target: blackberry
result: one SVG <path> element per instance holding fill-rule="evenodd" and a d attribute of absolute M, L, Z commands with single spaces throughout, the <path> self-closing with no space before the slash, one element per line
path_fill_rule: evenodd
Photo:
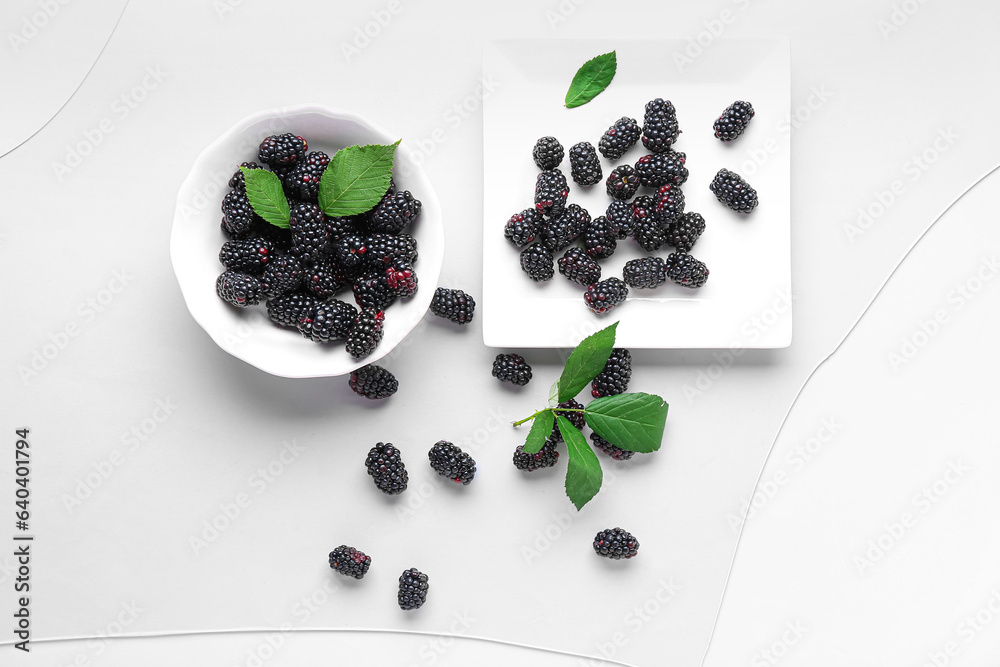
<path fill-rule="evenodd" d="M 530 472 L 543 468 L 553 467 L 556 463 L 560 454 L 556 449 L 556 443 L 548 439 L 544 445 L 536 454 L 528 454 L 523 451 L 523 445 L 519 445 L 515 450 L 513 457 L 513 463 L 516 468 L 523 471 Z"/>
<path fill-rule="evenodd" d="M 584 286 L 588 286 L 600 280 L 601 274 L 601 267 L 598 263 L 579 248 L 574 247 L 567 250 L 565 254 L 557 261 L 559 272 L 571 281 Z"/>
<path fill-rule="evenodd" d="M 571 174 L 574 181 L 582 187 L 590 186 L 601 181 L 603 177 L 600 163 L 595 148 L 588 142 L 580 142 L 571 147 L 568 155 L 571 168 Z"/>
<path fill-rule="evenodd" d="M 577 429 L 582 430 L 586 425 L 584 414 L 581 412 L 563 412 L 558 409 L 583 410 L 585 406 L 573 398 L 558 404 L 555 409 L 555 413 L 568 419 Z M 563 437 L 558 427 L 558 424 L 554 424 L 553 429 L 549 437 L 550 442 L 558 443 L 563 441 Z"/>
<path fill-rule="evenodd" d="M 511 216 L 504 227 L 504 237 L 516 247 L 523 247 L 535 240 L 539 233 L 544 220 L 543 216 L 535 209 L 527 209 Z"/>
<path fill-rule="evenodd" d="M 319 300 L 311 294 L 301 293 L 292 293 L 269 300 L 266 304 L 268 315 L 272 321 L 281 326 L 296 328 L 312 308 L 318 304 Z"/>
<path fill-rule="evenodd" d="M 634 226 L 632 218 L 632 206 L 624 201 L 614 201 L 609 204 L 605 215 L 610 225 L 618 231 L 616 235 L 619 240 L 623 240 L 632 235 Z"/>
<path fill-rule="evenodd" d="M 539 236 L 543 245 L 551 250 L 555 251 L 564 249 L 583 234 L 591 222 L 591 217 L 588 211 L 577 204 L 569 204 L 565 209 L 562 215 L 557 218 L 546 221 L 542 224 Z"/>
<path fill-rule="evenodd" d="M 667 277 L 673 282 L 684 287 L 693 288 L 700 288 L 707 282 L 709 271 L 706 265 L 689 254 L 681 253 L 671 253 L 666 259 Z"/>
<path fill-rule="evenodd" d="M 501 354 L 497 355 L 493 363 L 492 371 L 492 375 L 502 382 L 509 382 L 520 387 L 525 385 L 532 379 L 532 371 L 530 366 L 521 355 L 513 354 Z"/>
<path fill-rule="evenodd" d="M 476 463 L 470 455 L 464 452 L 457 446 L 449 442 L 441 440 L 434 444 L 428 453 L 430 466 L 439 474 L 450 479 L 455 482 L 467 485 L 473 480 L 476 472 Z"/>
<path fill-rule="evenodd" d="M 346 338 L 352 330 L 352 326 L 358 311 L 350 304 L 340 300 L 334 299 L 323 302 L 319 302 L 307 311 L 298 324 L 298 330 L 306 338 L 318 343 L 325 343 Z"/>
<path fill-rule="evenodd" d="M 599 150 L 606 159 L 617 161 L 633 146 L 639 141 L 642 131 L 636 119 L 623 116 L 618 120 L 604 133 L 599 142 Z"/>
<path fill-rule="evenodd" d="M 307 290 L 320 299 L 325 299 L 334 295 L 349 284 L 345 274 L 334 261 L 322 260 L 313 264 L 302 273 L 303 284 Z"/>
<path fill-rule="evenodd" d="M 666 241 L 665 229 L 655 211 L 655 203 L 652 197 L 644 195 L 635 199 L 632 204 L 632 236 L 641 247 L 648 252 L 656 251 Z"/>
<path fill-rule="evenodd" d="M 683 214 L 685 205 L 685 197 L 680 187 L 668 184 L 660 187 L 654 197 L 654 211 L 657 218 L 665 230 L 667 225 L 676 220 Z"/>
<path fill-rule="evenodd" d="M 705 229 L 705 220 L 699 213 L 689 212 L 684 214 L 666 226 L 666 243 L 676 248 L 681 252 L 689 252 Z"/>
<path fill-rule="evenodd" d="M 368 474 L 372 477 L 375 484 L 383 493 L 390 495 L 400 494 L 407 489 L 408 475 L 397 448 L 391 443 L 379 442 L 369 450 L 365 463 Z"/>
<path fill-rule="evenodd" d="M 617 245 L 617 231 L 604 215 L 592 220 L 585 230 L 583 238 L 584 248 L 587 255 L 595 259 L 603 259 L 609 257 L 615 252 Z"/>
<path fill-rule="evenodd" d="M 371 562 L 371 558 L 362 552 L 352 547 L 345 545 L 341 545 L 332 551 L 329 555 L 329 563 L 330 567 L 340 574 L 358 579 L 362 579 L 368 571 Z"/>
<path fill-rule="evenodd" d="M 665 101 L 660 97 L 646 103 L 643 126 L 642 144 L 653 153 L 665 152 L 676 141 L 680 132 L 676 116 L 676 110 L 670 101 Z"/>
<path fill-rule="evenodd" d="M 359 234 L 349 234 L 335 241 L 332 247 L 332 253 L 336 259 L 339 266 L 347 272 L 360 271 L 368 261 L 368 247 L 366 237 Z"/>
<path fill-rule="evenodd" d="M 387 194 L 374 210 L 368 223 L 369 229 L 374 232 L 397 234 L 417 218 L 422 207 L 421 202 L 413 197 L 409 191 Z"/>
<path fill-rule="evenodd" d="M 428 589 L 428 576 L 415 568 L 403 571 L 399 578 L 399 584 L 397 596 L 397 602 L 402 610 L 414 610 L 420 608 L 425 602 Z"/>
<path fill-rule="evenodd" d="M 368 356 L 376 349 L 383 336 L 384 312 L 371 309 L 364 309 L 355 317 L 353 326 L 347 336 L 346 349 L 353 358 L 358 359 Z"/>
<path fill-rule="evenodd" d="M 757 192 L 741 177 L 736 173 L 722 168 L 714 178 L 709 188 L 716 196 L 718 200 L 733 210 L 742 213 L 750 213 L 758 204 Z"/>
<path fill-rule="evenodd" d="M 569 190 L 565 176 L 559 170 L 553 169 L 540 172 L 536 178 L 534 201 L 535 207 L 538 212 L 556 218 L 562 214 L 565 208 Z"/>
<path fill-rule="evenodd" d="M 408 298 L 413 296 L 416 292 L 418 288 L 418 280 L 417 275 L 412 266 L 406 262 L 399 261 L 384 268 L 386 283 L 396 297 L 403 298 Z"/>
<path fill-rule="evenodd" d="M 263 169 L 258 163 L 251 161 L 240 163 L 240 168 L 238 168 L 228 182 L 229 187 L 240 192 L 245 192 L 245 176 L 241 168 L 254 169 Z"/>
<path fill-rule="evenodd" d="M 591 384 L 591 393 L 594 398 L 621 394 L 627 391 L 631 375 L 631 364 L 632 358 L 629 350 L 622 348 L 615 348 L 601 372 L 595 377 Z"/>
<path fill-rule="evenodd" d="M 520 264 L 523 271 L 535 282 L 542 282 L 550 280 L 554 275 L 554 270 L 553 266 L 554 258 L 552 251 L 546 248 L 540 243 L 535 242 L 523 250 L 520 255 Z"/>
<path fill-rule="evenodd" d="M 584 294 L 584 300 L 591 311 L 597 314 L 604 314 L 624 302 L 628 294 L 628 286 L 618 278 L 612 277 L 590 286 Z"/>
<path fill-rule="evenodd" d="M 263 289 L 259 280 L 256 276 L 231 270 L 227 270 L 218 277 L 216 284 L 216 289 L 218 296 L 231 305 L 242 308 L 257 305 L 263 296 Z"/>
<path fill-rule="evenodd" d="M 349 385 L 352 391 L 359 395 L 372 400 L 384 399 L 395 394 L 398 388 L 398 381 L 392 373 L 383 367 L 370 364 L 353 371 L 349 380 Z"/>
<path fill-rule="evenodd" d="M 223 199 L 221 209 L 223 213 L 222 228 L 229 237 L 237 239 L 249 236 L 259 222 L 264 222 L 253 210 L 245 193 L 232 189 Z"/>
<path fill-rule="evenodd" d="M 533 160 L 540 170 L 545 170 L 556 169 L 561 163 L 564 157 L 564 148 L 556 138 L 551 136 L 547 136 L 539 139 L 534 146 L 532 153 Z"/>
<path fill-rule="evenodd" d="M 290 217 L 289 226 L 292 236 L 292 252 L 302 258 L 315 260 L 325 253 L 328 247 L 329 231 L 325 216 L 317 204 L 306 202 L 290 202 Z"/>
<path fill-rule="evenodd" d="M 302 284 L 304 273 L 301 263 L 296 257 L 284 254 L 276 254 L 269 261 L 260 277 L 265 295 L 269 298 L 274 298 L 291 292 L 299 288 Z"/>
<path fill-rule="evenodd" d="M 612 559 L 629 559 L 637 555 L 639 544 L 638 540 L 630 533 L 617 527 L 610 529 L 606 529 L 597 533 L 593 542 L 593 547 L 597 555 Z"/>
<path fill-rule="evenodd" d="M 273 168 L 289 167 L 305 156 L 306 151 L 308 148 L 307 143 L 301 136 L 297 136 L 290 133 L 270 136 L 261 141 L 258 152 L 258 159 L 263 163 Z"/>
<path fill-rule="evenodd" d="M 363 309 L 369 308 L 378 311 L 384 310 L 396 300 L 395 290 L 389 286 L 387 277 L 385 273 L 368 273 L 355 280 L 353 287 L 353 291 L 356 303 Z"/>
<path fill-rule="evenodd" d="M 644 257 L 627 261 L 623 268 L 623 281 L 632 288 L 641 289 L 652 289 L 662 286 L 666 281 L 666 265 L 661 257 Z"/>
<path fill-rule="evenodd" d="M 318 198 L 318 190 L 319 182 L 330 161 L 330 157 L 326 153 L 319 151 L 309 152 L 304 158 L 298 160 L 292 168 L 286 172 L 283 182 L 286 191 L 291 197 L 310 202 L 316 202 Z"/>
<path fill-rule="evenodd" d="M 226 268 L 247 273 L 258 274 L 263 271 L 273 254 L 273 247 L 268 241 L 257 239 L 240 239 L 227 241 L 220 251 L 219 260 Z"/>
<path fill-rule="evenodd" d="M 606 181 L 606 190 L 608 195 L 614 199 L 625 201 L 632 198 L 637 192 L 640 182 L 633 167 L 629 165 L 622 165 L 613 169 L 610 173 Z"/>
<path fill-rule="evenodd" d="M 741 101 L 736 101 L 725 109 L 713 124 L 715 136 L 724 142 L 732 141 L 739 137 L 755 114 L 753 107 L 749 102 Z"/>
<path fill-rule="evenodd" d="M 359 220 L 358 216 L 352 216 L 336 217 L 326 216 L 326 220 L 328 229 L 328 235 L 331 241 L 341 238 L 349 234 L 353 234 L 359 232 Z"/>
<path fill-rule="evenodd" d="M 369 266 L 376 267 L 399 264 L 412 264 L 416 262 L 418 254 L 416 241 L 412 236 L 405 234 L 394 235 L 390 234 L 372 234 L 363 240 L 360 247 L 364 248 L 363 252 L 351 249 L 356 248 L 353 241 L 347 245 L 345 252 L 349 255 L 353 252 L 363 255 L 364 260 Z"/>
<path fill-rule="evenodd" d="M 474 298 L 461 290 L 438 287 L 435 292 L 430 305 L 430 309 L 434 315 L 447 319 L 457 324 L 462 325 L 470 323 L 474 316 L 476 304 Z"/>
<path fill-rule="evenodd" d="M 629 460 L 634 456 L 634 452 L 623 449 L 605 440 L 595 433 L 590 434 L 593 445 L 613 459 L 619 461 Z"/>
<path fill-rule="evenodd" d="M 260 218 L 254 228 L 257 237 L 270 242 L 276 250 L 286 251 L 290 251 L 292 244 L 292 237 L 290 229 L 277 227 Z"/>
<path fill-rule="evenodd" d="M 641 186 L 656 188 L 669 184 L 676 185 L 682 185 L 687 179 L 689 174 L 688 169 L 684 166 L 686 161 L 686 153 L 671 150 L 665 152 L 642 156 L 635 164 L 635 171 Z"/>

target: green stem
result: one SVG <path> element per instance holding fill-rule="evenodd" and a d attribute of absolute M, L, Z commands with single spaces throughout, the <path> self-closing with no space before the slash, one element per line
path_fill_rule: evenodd
<path fill-rule="evenodd" d="M 548 410 L 547 408 L 536 412 L 530 416 L 515 422 L 513 422 L 512 426 L 516 427 L 524 423 L 532 420 L 542 413 Z"/>
<path fill-rule="evenodd" d="M 532 420 L 542 413 L 548 411 L 555 413 L 573 412 L 580 413 L 585 413 L 587 409 L 551 408 L 546 408 L 536 412 L 530 416 L 515 422 L 512 425 L 516 427 L 524 423 Z"/>

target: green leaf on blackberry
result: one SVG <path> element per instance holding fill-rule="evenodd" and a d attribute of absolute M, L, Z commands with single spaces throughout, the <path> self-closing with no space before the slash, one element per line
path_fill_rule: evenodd
<path fill-rule="evenodd" d="M 546 443 L 546 439 L 550 434 L 554 425 L 555 417 L 554 413 L 550 410 L 544 410 L 537 415 L 534 420 L 528 434 L 524 445 L 522 449 L 525 453 L 532 454 L 539 452 Z"/>
<path fill-rule="evenodd" d="M 262 169 L 255 169 L 241 166 L 240 169 L 243 173 L 247 197 L 255 213 L 268 222 L 280 228 L 288 228 L 290 217 L 290 208 L 278 176 L 272 172 Z"/>
<path fill-rule="evenodd" d="M 643 453 L 655 452 L 660 448 L 669 405 L 660 397 L 643 393 L 625 393 L 593 400 L 587 406 L 584 414 L 587 424 L 600 436 L 609 442 L 625 450 Z"/>
<path fill-rule="evenodd" d="M 382 200 L 390 186 L 395 151 L 400 142 L 389 145 L 357 145 L 343 148 L 334 155 L 319 182 L 319 205 L 328 216 L 339 217 L 361 214 L 372 209 Z"/>
<path fill-rule="evenodd" d="M 568 461 L 565 487 L 566 493 L 578 511 L 592 499 L 600 490 L 603 479 L 603 472 L 596 454 L 588 444 L 582 433 L 567 419 L 562 416 L 557 416 L 557 424 L 568 449 Z"/>
<path fill-rule="evenodd" d="M 602 371 L 613 350 L 618 322 L 617 322 L 595 333 L 581 341 L 568 358 L 558 382 L 559 386 L 558 400 L 562 402 L 573 398 Z"/>
<path fill-rule="evenodd" d="M 608 87 L 615 75 L 617 66 L 616 51 L 594 57 L 585 63 L 576 73 L 567 92 L 564 105 L 568 108 L 574 108 L 587 103 Z"/>
<path fill-rule="evenodd" d="M 559 382 L 557 379 L 551 386 L 549 392 L 548 403 L 549 407 L 555 407 L 558 403 L 559 386 Z"/>

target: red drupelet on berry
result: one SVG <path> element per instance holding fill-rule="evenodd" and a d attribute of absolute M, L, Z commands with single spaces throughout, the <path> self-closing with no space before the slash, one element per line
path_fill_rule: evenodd
<path fill-rule="evenodd" d="M 241 308 L 257 305 L 263 297 L 263 289 L 259 279 L 255 276 L 231 270 L 227 270 L 217 278 L 216 289 L 218 296 L 231 305 Z"/>
<path fill-rule="evenodd" d="M 630 559 L 637 555 L 639 544 L 638 540 L 630 533 L 617 527 L 598 532 L 593 541 L 593 547 L 597 555 L 612 559 Z"/>
<path fill-rule="evenodd" d="M 313 295 L 299 292 L 282 296 L 267 301 L 267 310 L 269 318 L 281 327 L 297 328 L 313 307 L 321 302 Z"/>
<path fill-rule="evenodd" d="M 386 265 L 384 269 L 387 285 L 394 293 L 396 297 L 403 298 L 408 298 L 413 296 L 417 292 L 418 286 L 418 278 L 416 273 L 411 265 L 403 261 L 398 261 L 392 264 Z"/>
<path fill-rule="evenodd" d="M 318 343 L 324 343 L 344 339 L 351 331 L 357 311 L 351 304 L 335 299 L 318 303 L 310 309 L 301 319 L 297 328 L 304 337 Z"/>
<path fill-rule="evenodd" d="M 325 299 L 334 295 L 350 284 L 343 271 L 335 262 L 327 260 L 321 260 L 314 263 L 303 271 L 303 284 L 307 290 L 320 299 Z"/>
<path fill-rule="evenodd" d="M 639 141 L 642 131 L 635 119 L 623 116 L 618 120 L 604 133 L 599 142 L 599 149 L 602 155 L 608 160 L 617 161 L 633 146 Z"/>
<path fill-rule="evenodd" d="M 621 165 L 612 170 L 606 181 L 606 190 L 608 195 L 614 199 L 625 201 L 632 198 L 636 193 L 640 184 L 639 179 L 631 165 Z"/>
<path fill-rule="evenodd" d="M 624 302 L 628 294 L 628 286 L 620 279 L 612 277 L 590 286 L 584 294 L 584 299 L 589 309 L 596 314 L 602 314 L 606 313 Z"/>
<path fill-rule="evenodd" d="M 422 203 L 418 200 L 408 191 L 396 192 L 386 195 L 372 213 L 367 226 L 372 232 L 394 234 L 399 234 L 403 229 L 416 220 L 422 207 Z"/>
<path fill-rule="evenodd" d="M 376 272 L 362 275 L 353 282 L 353 293 L 357 304 L 363 309 L 373 309 L 377 311 L 383 311 L 396 300 L 396 292 L 388 283 L 388 278 L 386 272 Z"/>
<path fill-rule="evenodd" d="M 359 395 L 372 400 L 384 399 L 394 394 L 398 389 L 398 381 L 391 372 L 380 366 L 370 364 L 352 372 L 349 381 L 350 388 Z"/>
<path fill-rule="evenodd" d="M 268 261 L 260 278 L 265 293 L 268 298 L 274 298 L 298 289 L 302 284 L 304 273 L 301 262 L 296 257 L 282 253 L 277 253 Z"/>
<path fill-rule="evenodd" d="M 684 211 L 685 203 L 685 197 L 680 187 L 675 185 L 668 184 L 660 187 L 654 197 L 654 212 L 656 216 L 665 230 L 667 225 L 680 217 Z"/>
<path fill-rule="evenodd" d="M 666 259 L 667 277 L 673 282 L 681 286 L 691 288 L 700 288 L 707 282 L 709 271 L 706 265 L 689 254 L 679 253 L 671 253 Z"/>
<path fill-rule="evenodd" d="M 504 237 L 515 246 L 521 248 L 527 245 L 536 239 L 544 222 L 544 217 L 536 209 L 527 209 L 511 216 L 504 227 Z"/>
<path fill-rule="evenodd" d="M 632 208 L 631 204 L 621 201 L 612 201 L 607 208 L 605 216 L 611 226 L 617 230 L 616 236 L 618 240 L 624 240 L 632 235 L 634 227 L 632 216 Z"/>
<path fill-rule="evenodd" d="M 391 443 L 378 442 L 375 446 L 370 449 L 365 461 L 366 470 L 379 490 L 388 495 L 395 495 L 403 492 L 408 486 L 408 475 L 398 449 Z"/>
<path fill-rule="evenodd" d="M 601 266 L 578 247 L 568 248 L 564 255 L 558 261 L 559 272 L 571 281 L 583 286 L 588 286 L 600 280 L 601 274 Z"/>
<path fill-rule="evenodd" d="M 436 442 L 428 453 L 430 466 L 439 474 L 457 483 L 468 485 L 474 479 L 476 471 L 476 462 L 470 455 L 464 452 L 457 446 L 444 440 Z"/>
<path fill-rule="evenodd" d="M 604 259 L 611 256 L 615 252 L 617 245 L 617 231 L 605 216 L 599 216 L 588 225 L 583 236 L 584 249 L 587 255 L 595 259 Z"/>
<path fill-rule="evenodd" d="M 515 450 L 513 456 L 513 464 L 518 469 L 527 472 L 532 472 L 539 469 L 553 467 L 556 463 L 559 457 L 559 453 L 556 449 L 556 443 L 548 439 L 544 445 L 536 454 L 528 454 L 523 451 L 523 445 L 519 445 Z"/>
<path fill-rule="evenodd" d="M 612 444 L 595 433 L 591 433 L 590 436 L 594 446 L 599 449 L 614 460 L 621 461 L 629 460 L 634 456 L 635 452 L 625 450 Z"/>
<path fill-rule="evenodd" d="M 640 158 L 635 165 L 635 172 L 642 186 L 657 188 L 666 184 L 681 185 L 687 180 L 689 173 L 685 166 L 686 158 L 685 153 L 670 150 L 662 153 L 647 155 Z"/>
<path fill-rule="evenodd" d="M 755 114 L 753 107 L 749 102 L 741 101 L 736 101 L 724 110 L 713 126 L 715 136 L 725 142 L 732 141 L 739 137 Z"/>
<path fill-rule="evenodd" d="M 268 241 L 259 239 L 240 239 L 227 241 L 220 251 L 219 260 L 226 268 L 253 274 L 260 274 L 273 256 L 274 248 Z"/>
<path fill-rule="evenodd" d="M 371 562 L 371 558 L 362 552 L 352 547 L 345 545 L 341 545 L 335 549 L 330 553 L 328 558 L 329 564 L 332 569 L 340 574 L 357 579 L 362 579 L 368 571 Z"/>
<path fill-rule="evenodd" d="M 320 180 L 330 161 L 330 157 L 325 153 L 318 150 L 307 154 L 304 158 L 297 161 L 295 166 L 285 172 L 282 179 L 284 187 L 289 196 L 303 201 L 314 202 L 318 201 L 318 189 Z"/>
<path fill-rule="evenodd" d="M 569 191 L 568 184 L 564 175 L 559 170 L 553 169 L 540 172 L 536 178 L 534 201 L 535 207 L 538 212 L 554 218 L 559 217 L 564 211 Z"/>
<path fill-rule="evenodd" d="M 468 324 L 473 320 L 476 304 L 473 298 L 462 290 L 439 287 L 435 292 L 430 307 L 433 314 L 461 325 Z"/>

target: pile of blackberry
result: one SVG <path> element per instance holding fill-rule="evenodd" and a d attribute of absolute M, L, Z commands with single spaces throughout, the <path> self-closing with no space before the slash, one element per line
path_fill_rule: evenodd
<path fill-rule="evenodd" d="M 245 162 L 240 166 L 247 169 L 268 169 L 279 177 L 291 211 L 287 230 L 268 223 L 254 212 L 248 200 L 244 173 L 238 169 L 229 181 L 230 190 L 222 200 L 222 233 L 228 238 L 218 255 L 225 270 L 217 279 L 216 290 L 220 298 L 235 307 L 244 308 L 265 302 L 270 319 L 278 326 L 298 330 L 303 337 L 318 343 L 340 342 L 356 360 L 370 355 L 381 342 L 386 309 L 398 300 L 412 297 L 417 292 L 417 242 L 406 230 L 420 216 L 421 202 L 393 182 L 377 206 L 360 215 L 336 218 L 325 215 L 318 204 L 318 184 L 331 158 L 321 151 L 309 151 L 305 138 L 288 133 L 268 137 L 260 143 L 256 162 Z M 395 379 L 385 373 L 352 382 L 352 389 L 370 398 L 383 398 L 395 391 Z M 449 318 L 472 319 L 467 303 L 447 311 Z"/>

